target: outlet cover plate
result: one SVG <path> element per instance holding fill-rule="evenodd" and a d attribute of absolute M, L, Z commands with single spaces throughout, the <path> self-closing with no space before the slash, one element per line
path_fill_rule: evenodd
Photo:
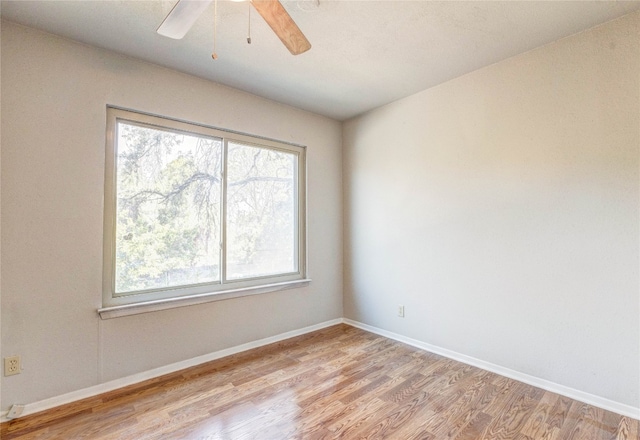
<path fill-rule="evenodd" d="M 20 374 L 21 370 L 20 360 L 20 356 L 10 356 L 5 358 L 4 359 L 4 376 L 9 376 L 13 375 Z"/>

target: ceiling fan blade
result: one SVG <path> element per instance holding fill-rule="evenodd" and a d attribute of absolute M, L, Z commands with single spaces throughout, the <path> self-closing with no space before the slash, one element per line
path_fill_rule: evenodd
<path fill-rule="evenodd" d="M 298 55 L 310 49 L 311 45 L 302 32 L 281 4 L 279 0 L 251 0 L 251 3 L 287 48 L 293 55 Z"/>
<path fill-rule="evenodd" d="M 211 2 L 213 0 L 179 0 L 158 28 L 157 33 L 164 36 L 175 39 L 179 39 L 183 38 L 198 18 Z"/>

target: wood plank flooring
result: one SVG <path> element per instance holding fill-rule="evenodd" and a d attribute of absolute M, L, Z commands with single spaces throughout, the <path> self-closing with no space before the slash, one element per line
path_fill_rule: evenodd
<path fill-rule="evenodd" d="M 607 411 L 345 325 L 340 325 L 218 360 L 79 402 L 2 424 L 0 430 L 1 439 L 163 439 L 224 440 L 352 439 L 480 440 L 484 439 L 519 440 L 639 440 L 639 422 Z"/>

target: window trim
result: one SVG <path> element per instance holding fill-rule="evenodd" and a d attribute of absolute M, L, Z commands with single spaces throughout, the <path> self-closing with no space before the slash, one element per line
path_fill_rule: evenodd
<path fill-rule="evenodd" d="M 308 267 L 306 213 L 306 146 L 270 139 L 171 118 L 136 111 L 113 106 L 107 106 L 104 207 L 102 307 L 97 311 L 103 319 L 238 297 L 304 286 L 308 285 L 310 281 L 307 277 Z M 115 270 L 117 203 L 117 125 L 119 121 L 125 121 L 137 125 L 222 139 L 224 155 L 229 142 L 286 152 L 297 156 L 297 183 L 295 196 L 297 237 L 296 252 L 298 271 L 285 274 L 256 277 L 248 279 L 228 280 L 224 272 L 225 256 L 221 257 L 220 278 L 217 282 L 164 288 L 116 294 L 115 289 Z M 222 252 L 226 252 L 226 223 L 221 216 L 223 226 L 221 232 Z M 222 215 L 226 215 L 226 194 L 222 200 Z M 226 187 L 226 176 L 221 183 Z M 225 194 L 225 188 L 220 191 Z"/>

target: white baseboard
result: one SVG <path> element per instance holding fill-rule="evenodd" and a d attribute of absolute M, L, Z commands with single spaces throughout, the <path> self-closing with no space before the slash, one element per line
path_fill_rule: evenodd
<path fill-rule="evenodd" d="M 342 323 L 361 329 L 470 365 L 537 387 L 625 416 L 640 420 L 640 409 L 539 378 L 430 344 L 352 320 L 344 318 L 340 318 L 240 345 L 150 370 L 37 402 L 26 404 L 21 417 L 101 394 L 150 379 L 191 367 L 227 356 L 249 350 Z M 0 414 L 0 422 L 8 421 L 6 410 Z"/>
<path fill-rule="evenodd" d="M 59 406 L 95 396 L 137 383 L 181 370 L 234 354 L 263 346 L 339 324 L 343 323 L 343 319 L 339 318 L 318 324 L 295 330 L 211 353 L 132 375 L 93 386 L 33 403 L 28 403 L 20 417 L 23 417 Z M 0 415 L 0 422 L 8 421 L 7 415 L 8 411 L 2 411 Z"/>
<path fill-rule="evenodd" d="M 640 408 L 624 404 L 562 385 L 501 366 L 446 349 L 398 334 L 345 318 L 344 323 L 415 347 L 476 367 L 564 396 L 603 409 L 628 417 L 640 420 Z"/>

